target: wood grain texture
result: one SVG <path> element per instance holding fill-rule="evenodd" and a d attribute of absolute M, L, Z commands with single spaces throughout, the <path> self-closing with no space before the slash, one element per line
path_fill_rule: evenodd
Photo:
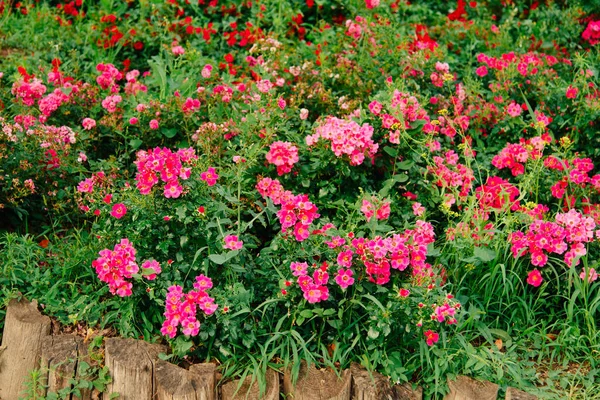
<path fill-rule="evenodd" d="M 465 376 L 458 376 L 456 381 L 448 380 L 450 391 L 444 398 L 446 400 L 496 400 L 498 393 L 498 385 L 485 381 L 478 381 Z"/>
<path fill-rule="evenodd" d="M 162 352 L 166 352 L 166 347 L 159 345 L 133 339 L 109 338 L 105 342 L 105 364 L 108 368 L 113 381 L 107 387 L 105 393 L 105 398 L 112 393 L 118 393 L 121 400 L 152 400 L 155 392 L 155 364 L 158 359 L 158 354 Z"/>
<path fill-rule="evenodd" d="M 374 371 L 370 372 L 357 363 L 352 363 L 350 369 L 352 377 L 352 400 L 386 400 L 393 399 L 393 392 L 392 387 L 388 378 Z"/>
<path fill-rule="evenodd" d="M 420 387 L 413 389 L 412 384 L 406 383 L 402 385 L 395 385 L 393 388 L 393 394 L 394 392 L 393 399 L 396 400 L 423 400 L 422 388 Z"/>
<path fill-rule="evenodd" d="M 352 377 L 349 370 L 343 370 L 339 378 L 334 371 L 325 369 L 319 370 L 312 364 L 309 369 L 303 361 L 301 366 L 299 376 L 295 386 L 292 385 L 291 376 L 290 372 L 286 371 L 284 378 L 284 392 L 287 396 L 291 396 L 295 400 L 349 400 L 351 395 L 351 385 Z"/>
<path fill-rule="evenodd" d="M 535 396 L 526 392 L 510 387 L 508 388 L 507 389 L 505 399 L 508 400 L 538 400 L 537 396 Z"/>
<path fill-rule="evenodd" d="M 247 376 L 243 383 L 241 385 L 239 380 L 229 382 L 222 387 L 222 400 L 279 400 L 279 374 L 273 370 L 268 370 L 266 376 L 266 388 L 265 393 L 261 396 L 258 383 L 256 379 L 252 383 L 252 376 Z"/>
<path fill-rule="evenodd" d="M 155 365 L 156 377 L 156 400 L 214 400 L 215 385 L 214 370 L 214 365 L 210 364 L 205 368 L 196 368 L 188 370 L 179 367 L 163 360 L 158 360 Z"/>
<path fill-rule="evenodd" d="M 47 316 L 42 316 L 37 309 L 37 302 L 19 301 L 13 298 L 8 305 L 5 320 L 5 325 L 2 340 L 2 347 L 4 351 L 0 352 L 0 400 L 17 400 L 24 389 L 23 383 L 28 379 L 30 371 L 39 367 L 40 356 L 43 339 L 50 333 L 51 321 Z"/>
<path fill-rule="evenodd" d="M 79 361 L 87 361 L 87 349 L 81 337 L 73 335 L 46 336 L 42 343 L 40 367 L 46 372 L 47 393 L 53 392 L 55 393 L 62 389 L 71 388 L 70 380 L 76 378 Z M 80 398 L 84 400 L 90 398 L 90 391 L 83 390 L 80 397 L 71 397 L 74 399 Z"/>

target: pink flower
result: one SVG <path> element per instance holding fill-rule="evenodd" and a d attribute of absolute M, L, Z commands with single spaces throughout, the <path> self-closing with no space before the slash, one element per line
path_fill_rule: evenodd
<path fill-rule="evenodd" d="M 389 218 L 390 212 L 390 203 L 388 202 L 384 202 L 376 212 L 376 218 L 379 220 L 384 220 L 388 218 Z"/>
<path fill-rule="evenodd" d="M 156 119 L 152 119 L 149 123 L 149 125 L 150 129 L 157 130 L 159 127 L 159 123 Z"/>
<path fill-rule="evenodd" d="M 159 263 L 155 260 L 147 260 L 141 265 L 144 277 L 149 280 L 154 280 L 158 274 L 162 271 Z"/>
<path fill-rule="evenodd" d="M 305 276 L 307 275 L 308 265 L 306 262 L 301 262 L 303 263 L 297 262 L 292 262 L 290 265 L 290 271 L 291 269 L 293 275 L 298 277 Z"/>
<path fill-rule="evenodd" d="M 301 223 L 297 223 L 294 228 L 294 235 L 296 239 L 296 240 L 300 242 L 305 240 L 310 236 L 310 232 L 309 231 L 308 226 L 304 225 Z"/>
<path fill-rule="evenodd" d="M 373 114 L 378 115 L 381 113 L 383 105 L 379 102 L 377 101 L 373 101 L 368 105 L 369 109 Z"/>
<path fill-rule="evenodd" d="M 232 250 L 238 250 L 242 248 L 243 246 L 243 242 L 237 238 L 239 237 L 235 235 L 229 235 L 224 238 L 224 248 Z"/>
<path fill-rule="evenodd" d="M 139 122 L 138 118 L 134 117 L 133 117 L 129 119 L 129 124 L 131 125 L 135 125 Z"/>
<path fill-rule="evenodd" d="M 194 318 L 189 318 L 191 319 L 186 319 L 182 321 L 181 322 L 183 334 L 189 336 L 195 336 L 199 333 L 200 323 Z"/>
<path fill-rule="evenodd" d="M 380 0 L 365 0 L 365 4 L 368 9 L 372 9 L 375 8 L 380 5 Z"/>
<path fill-rule="evenodd" d="M 361 211 L 364 215 L 368 222 L 370 220 L 374 214 L 373 205 L 373 204 L 369 202 L 370 201 L 364 199 L 362 203 Z"/>
<path fill-rule="evenodd" d="M 566 92 L 566 98 L 570 99 L 574 99 L 576 98 L 578 93 L 578 89 L 577 88 L 570 85 L 567 89 Z"/>
<path fill-rule="evenodd" d="M 176 337 L 177 331 L 177 327 L 176 325 L 172 325 L 170 320 L 165 320 L 161 329 L 161 334 L 172 339 Z"/>
<path fill-rule="evenodd" d="M 82 127 L 83 125 L 84 129 L 89 130 L 93 129 L 96 125 L 96 121 L 94 119 L 88 118 L 84 118 L 82 123 Z"/>
<path fill-rule="evenodd" d="M 343 251 L 338 254 L 337 261 L 338 265 L 349 268 L 352 264 L 352 260 L 353 254 L 352 250 L 346 250 L 348 251 Z"/>
<path fill-rule="evenodd" d="M 122 97 L 119 95 L 110 95 L 112 96 L 107 96 L 102 102 L 102 107 L 106 109 L 109 113 L 114 113 L 117 109 L 117 105 L 122 101 Z"/>
<path fill-rule="evenodd" d="M 195 289 L 199 290 L 204 291 L 211 289 L 213 286 L 212 279 L 202 274 L 195 278 L 195 282 L 196 281 L 193 285 Z"/>
<path fill-rule="evenodd" d="M 485 65 L 478 67 L 476 70 L 476 74 L 481 77 L 483 77 L 487 75 L 488 73 L 487 67 Z"/>
<path fill-rule="evenodd" d="M 277 103 L 279 108 L 282 110 L 284 110 L 287 104 L 284 98 L 279 98 Z"/>
<path fill-rule="evenodd" d="M 300 119 L 302 120 L 306 120 L 308 117 L 309 111 L 307 109 L 303 108 L 301 109 L 300 110 Z"/>
<path fill-rule="evenodd" d="M 278 175 L 283 175 L 290 172 L 295 163 L 297 163 L 299 159 L 298 154 L 298 148 L 289 142 L 276 141 L 270 145 L 270 149 L 266 156 L 267 161 L 277 167 Z"/>
<path fill-rule="evenodd" d="M 185 53 L 185 49 L 182 46 L 178 45 L 173 45 L 171 49 L 173 54 L 177 56 L 178 55 L 182 55 Z"/>
<path fill-rule="evenodd" d="M 587 281 L 590 283 L 596 281 L 598 278 L 598 274 L 594 268 L 590 268 L 587 272 Z M 586 269 L 584 268 L 581 273 L 580 276 L 581 279 L 584 280 L 586 279 Z"/>
<path fill-rule="evenodd" d="M 181 194 L 183 189 L 182 187 L 179 183 L 177 179 L 176 179 L 167 183 L 164 188 L 164 196 L 167 198 L 178 198 Z"/>
<path fill-rule="evenodd" d="M 327 271 L 320 268 L 314 271 L 313 276 L 313 280 L 315 284 L 320 285 L 327 285 L 329 278 Z"/>
<path fill-rule="evenodd" d="M 212 70 L 213 70 L 213 66 L 209 64 L 208 64 L 204 66 L 201 72 L 202 77 L 206 79 L 210 78 Z"/>
<path fill-rule="evenodd" d="M 527 283 L 535 287 L 539 287 L 542 283 L 543 279 L 539 270 L 535 269 L 531 271 L 528 273 Z"/>
<path fill-rule="evenodd" d="M 308 302 L 312 304 L 316 303 L 320 301 L 322 296 L 321 287 L 319 287 L 315 285 L 311 285 L 305 292 L 304 290 L 304 297 Z"/>
<path fill-rule="evenodd" d="M 343 289 L 345 289 L 350 286 L 354 283 L 353 272 L 353 271 L 349 269 L 343 270 L 345 269 L 339 269 L 335 278 L 336 283 Z"/>
<path fill-rule="evenodd" d="M 399 292 L 399 296 L 405 298 L 409 296 L 410 295 L 410 291 L 408 289 L 402 288 Z"/>
<path fill-rule="evenodd" d="M 212 186 L 216 184 L 217 180 L 219 177 L 216 173 L 214 168 L 213 167 L 209 167 L 207 171 L 203 172 L 201 175 L 201 179 L 205 181 L 208 185 L 208 186 Z"/>
<path fill-rule="evenodd" d="M 424 332 L 424 335 L 426 339 L 426 342 L 428 346 L 432 346 L 439 341 L 439 334 L 431 330 L 429 330 Z"/>
<path fill-rule="evenodd" d="M 413 212 L 415 216 L 421 216 L 425 212 L 425 208 L 419 202 L 415 202 L 412 206 Z"/>
<path fill-rule="evenodd" d="M 91 193 L 93 192 L 94 184 L 94 179 L 92 178 L 88 178 L 83 181 L 81 181 L 78 185 L 77 190 L 82 193 Z"/>
<path fill-rule="evenodd" d="M 522 109 L 520 105 L 514 102 L 511 102 L 506 108 L 506 112 L 513 118 L 518 116 L 521 115 L 522 111 Z"/>
<path fill-rule="evenodd" d="M 126 214 L 127 210 L 126 206 L 122 203 L 116 203 L 118 204 L 113 205 L 110 215 L 116 218 L 116 219 L 120 219 L 121 218 Z"/>

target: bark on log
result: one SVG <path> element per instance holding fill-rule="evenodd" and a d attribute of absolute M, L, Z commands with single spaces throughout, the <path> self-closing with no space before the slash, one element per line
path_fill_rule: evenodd
<path fill-rule="evenodd" d="M 292 385 L 291 376 L 289 369 L 284 375 L 284 392 L 286 396 L 293 396 L 293 400 L 349 400 L 351 393 L 351 374 L 349 370 L 344 370 L 339 378 L 333 371 L 327 370 L 317 370 L 313 364 L 309 369 L 303 361 L 301 366 L 299 376 L 295 386 Z"/>
<path fill-rule="evenodd" d="M 70 380 L 77 377 L 77 372 L 80 361 L 87 361 L 87 349 L 83 342 L 83 338 L 73 335 L 46 336 L 42 342 L 41 359 L 40 367 L 47 373 L 47 393 L 51 392 L 55 393 L 62 389 L 71 388 Z M 81 397 L 74 397 L 72 398 L 90 399 L 90 390 L 81 390 Z"/>
<path fill-rule="evenodd" d="M 188 370 L 162 360 L 158 360 L 155 365 L 156 371 L 156 400 L 214 400 L 215 383 L 214 374 L 214 364 L 208 364 L 205 368 L 198 367 Z"/>
<path fill-rule="evenodd" d="M 152 400 L 155 392 L 155 366 L 159 353 L 166 352 L 166 347 L 161 345 L 153 344 L 138 340 L 133 339 L 107 338 L 105 344 L 105 364 L 109 369 L 112 381 L 107 387 L 105 394 L 106 397 L 112 393 L 118 393 L 121 400 Z"/>
<path fill-rule="evenodd" d="M 50 333 L 51 320 L 46 316 L 42 316 L 38 310 L 36 300 L 30 303 L 26 300 L 18 301 L 14 299 L 8 304 L 5 320 L 5 325 L 2 340 L 2 347 L 4 351 L 0 352 L 0 400 L 17 400 L 25 388 L 23 384 L 28 379 L 30 371 L 39 367 L 42 339 Z"/>
<path fill-rule="evenodd" d="M 394 393 L 393 398 L 395 400 L 422 400 L 423 396 L 421 387 L 417 387 L 417 389 L 413 389 L 412 384 L 406 383 L 402 385 L 396 385 L 392 388 Z"/>
<path fill-rule="evenodd" d="M 498 385 L 485 381 L 478 381 L 465 376 L 458 376 L 456 381 L 447 380 L 451 392 L 445 396 L 444 400 L 496 400 L 499 388 Z"/>
<path fill-rule="evenodd" d="M 252 376 L 247 376 L 240 388 L 240 381 L 236 380 L 223 385 L 222 390 L 222 400 L 279 400 L 279 374 L 273 370 L 268 370 L 266 376 L 266 388 L 265 392 L 261 397 L 258 383 L 256 380 L 252 382 Z"/>
<path fill-rule="evenodd" d="M 505 400 L 538 400 L 537 396 L 528 393 L 511 387 L 509 387 L 506 392 Z"/>
<path fill-rule="evenodd" d="M 350 369 L 352 377 L 352 400 L 388 400 L 394 398 L 392 387 L 388 378 L 374 371 L 370 372 L 357 363 L 352 363 Z"/>

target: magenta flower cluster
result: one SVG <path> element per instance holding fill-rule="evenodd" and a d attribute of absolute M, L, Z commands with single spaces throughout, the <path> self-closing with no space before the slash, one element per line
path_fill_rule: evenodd
<path fill-rule="evenodd" d="M 317 207 L 309 200 L 306 194 L 294 195 L 291 191 L 285 190 L 279 181 L 268 178 L 262 178 L 255 187 L 263 198 L 269 198 L 276 205 L 281 205 L 281 209 L 277 213 L 278 218 L 282 226 L 282 231 L 285 231 L 293 227 L 293 234 L 297 241 L 305 241 L 310 235 L 309 226 L 319 216 Z"/>
<path fill-rule="evenodd" d="M 170 338 L 174 338 L 177 334 L 178 327 L 180 326 L 184 335 L 191 336 L 199 335 L 200 323 L 197 318 L 197 310 L 200 309 L 207 315 L 211 315 L 217 310 L 218 306 L 210 296 L 206 292 L 213 287 L 212 279 L 202 274 L 195 278 L 194 289 L 185 294 L 182 287 L 178 285 L 174 285 L 168 288 L 168 292 L 166 296 L 165 312 L 164 314 L 166 318 L 161 329 L 162 334 Z"/>
<path fill-rule="evenodd" d="M 96 271 L 100 280 L 108 284 L 111 293 L 123 297 L 132 295 L 132 282 L 126 280 L 131 278 L 139 272 L 139 267 L 136 261 L 136 250 L 128 239 L 124 238 L 116 245 L 113 250 L 105 249 L 99 252 L 100 257 L 92 262 L 92 266 Z M 161 272 L 160 266 L 157 262 L 147 261 L 143 264 L 143 268 L 147 269 L 147 279 L 152 280 L 157 274 Z"/>
<path fill-rule="evenodd" d="M 138 172 L 136 176 L 136 185 L 141 194 L 147 195 L 160 180 L 165 183 L 163 193 L 166 198 L 177 198 L 183 193 L 183 188 L 180 183 L 180 180 L 187 180 L 191 174 L 191 167 L 187 166 L 198 158 L 193 148 L 179 149 L 176 153 L 167 148 L 157 148 L 146 151 L 139 151 L 135 162 Z"/>

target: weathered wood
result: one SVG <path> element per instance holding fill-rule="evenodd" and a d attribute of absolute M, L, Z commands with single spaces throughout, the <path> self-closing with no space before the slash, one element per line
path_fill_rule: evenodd
<path fill-rule="evenodd" d="M 392 387 L 388 378 L 374 371 L 370 372 L 357 363 L 352 363 L 350 369 L 352 377 L 352 400 L 387 400 L 393 398 L 393 392 Z"/>
<path fill-rule="evenodd" d="M 395 385 L 393 388 L 393 394 L 394 392 L 393 399 L 396 400 L 422 400 L 423 396 L 421 387 L 417 387 L 416 389 L 413 389 L 412 384 L 406 383 L 402 385 Z"/>
<path fill-rule="evenodd" d="M 465 376 L 458 376 L 456 381 L 448 380 L 450 391 L 444 398 L 446 400 L 496 400 L 498 392 L 499 386 L 487 381 L 478 381 Z"/>
<path fill-rule="evenodd" d="M 508 400 L 538 400 L 537 396 L 535 396 L 526 392 L 510 387 L 508 388 L 507 389 L 505 399 Z"/>
<path fill-rule="evenodd" d="M 339 378 L 333 371 L 324 369 L 319 371 L 313 364 L 309 369 L 303 361 L 301 366 L 298 379 L 295 386 L 292 385 L 291 374 L 289 370 L 284 374 L 284 392 L 286 396 L 293 396 L 293 400 L 349 400 L 351 393 L 351 382 L 352 378 L 349 370 L 344 370 Z"/>
<path fill-rule="evenodd" d="M 153 344 L 138 340 L 132 339 L 108 338 L 105 342 L 105 364 L 108 368 L 113 382 L 108 384 L 105 392 L 105 396 L 114 393 L 119 393 L 119 399 L 126 400 L 152 400 L 155 390 L 155 364 L 158 359 L 158 354 L 162 352 L 166 352 L 166 347 L 161 345 Z"/>
<path fill-rule="evenodd" d="M 214 400 L 215 385 L 214 368 L 214 364 L 208 364 L 204 367 L 191 368 L 187 370 L 162 360 L 158 360 L 155 365 L 156 371 L 156 400 Z"/>
<path fill-rule="evenodd" d="M 208 363 L 203 363 L 201 364 L 195 364 L 190 366 L 189 371 L 199 376 L 202 376 L 205 382 L 207 388 L 211 388 L 210 392 L 207 392 L 207 397 L 209 400 L 213 400 L 217 399 L 216 390 L 216 368 L 214 364 Z"/>
<path fill-rule="evenodd" d="M 268 370 L 266 376 L 266 388 L 265 393 L 261 396 L 258 383 L 256 379 L 252 382 L 252 376 L 247 376 L 240 388 L 240 381 L 236 380 L 223 385 L 222 390 L 222 400 L 279 400 L 279 374 L 273 370 Z"/>
<path fill-rule="evenodd" d="M 43 339 L 41 351 L 41 358 L 40 367 L 46 373 L 47 393 L 56 392 L 62 389 L 71 388 L 70 379 L 77 378 L 77 372 L 80 361 L 89 362 L 87 355 L 87 348 L 83 342 L 83 338 L 73 335 L 58 335 L 56 336 L 48 336 Z M 73 397 L 73 399 L 79 398 L 84 400 L 89 399 L 91 394 L 89 390 L 80 390 L 82 397 Z"/>
<path fill-rule="evenodd" d="M 39 367 L 39 363 L 42 343 L 43 338 L 49 334 L 51 325 L 50 319 L 46 316 L 42 316 L 37 309 L 37 302 L 19 301 L 13 298 L 8 305 L 5 320 L 5 325 L 2 340 L 2 347 L 4 351 L 0 352 L 0 400 L 17 400 L 25 388 L 23 384 L 28 379 L 30 371 Z"/>

